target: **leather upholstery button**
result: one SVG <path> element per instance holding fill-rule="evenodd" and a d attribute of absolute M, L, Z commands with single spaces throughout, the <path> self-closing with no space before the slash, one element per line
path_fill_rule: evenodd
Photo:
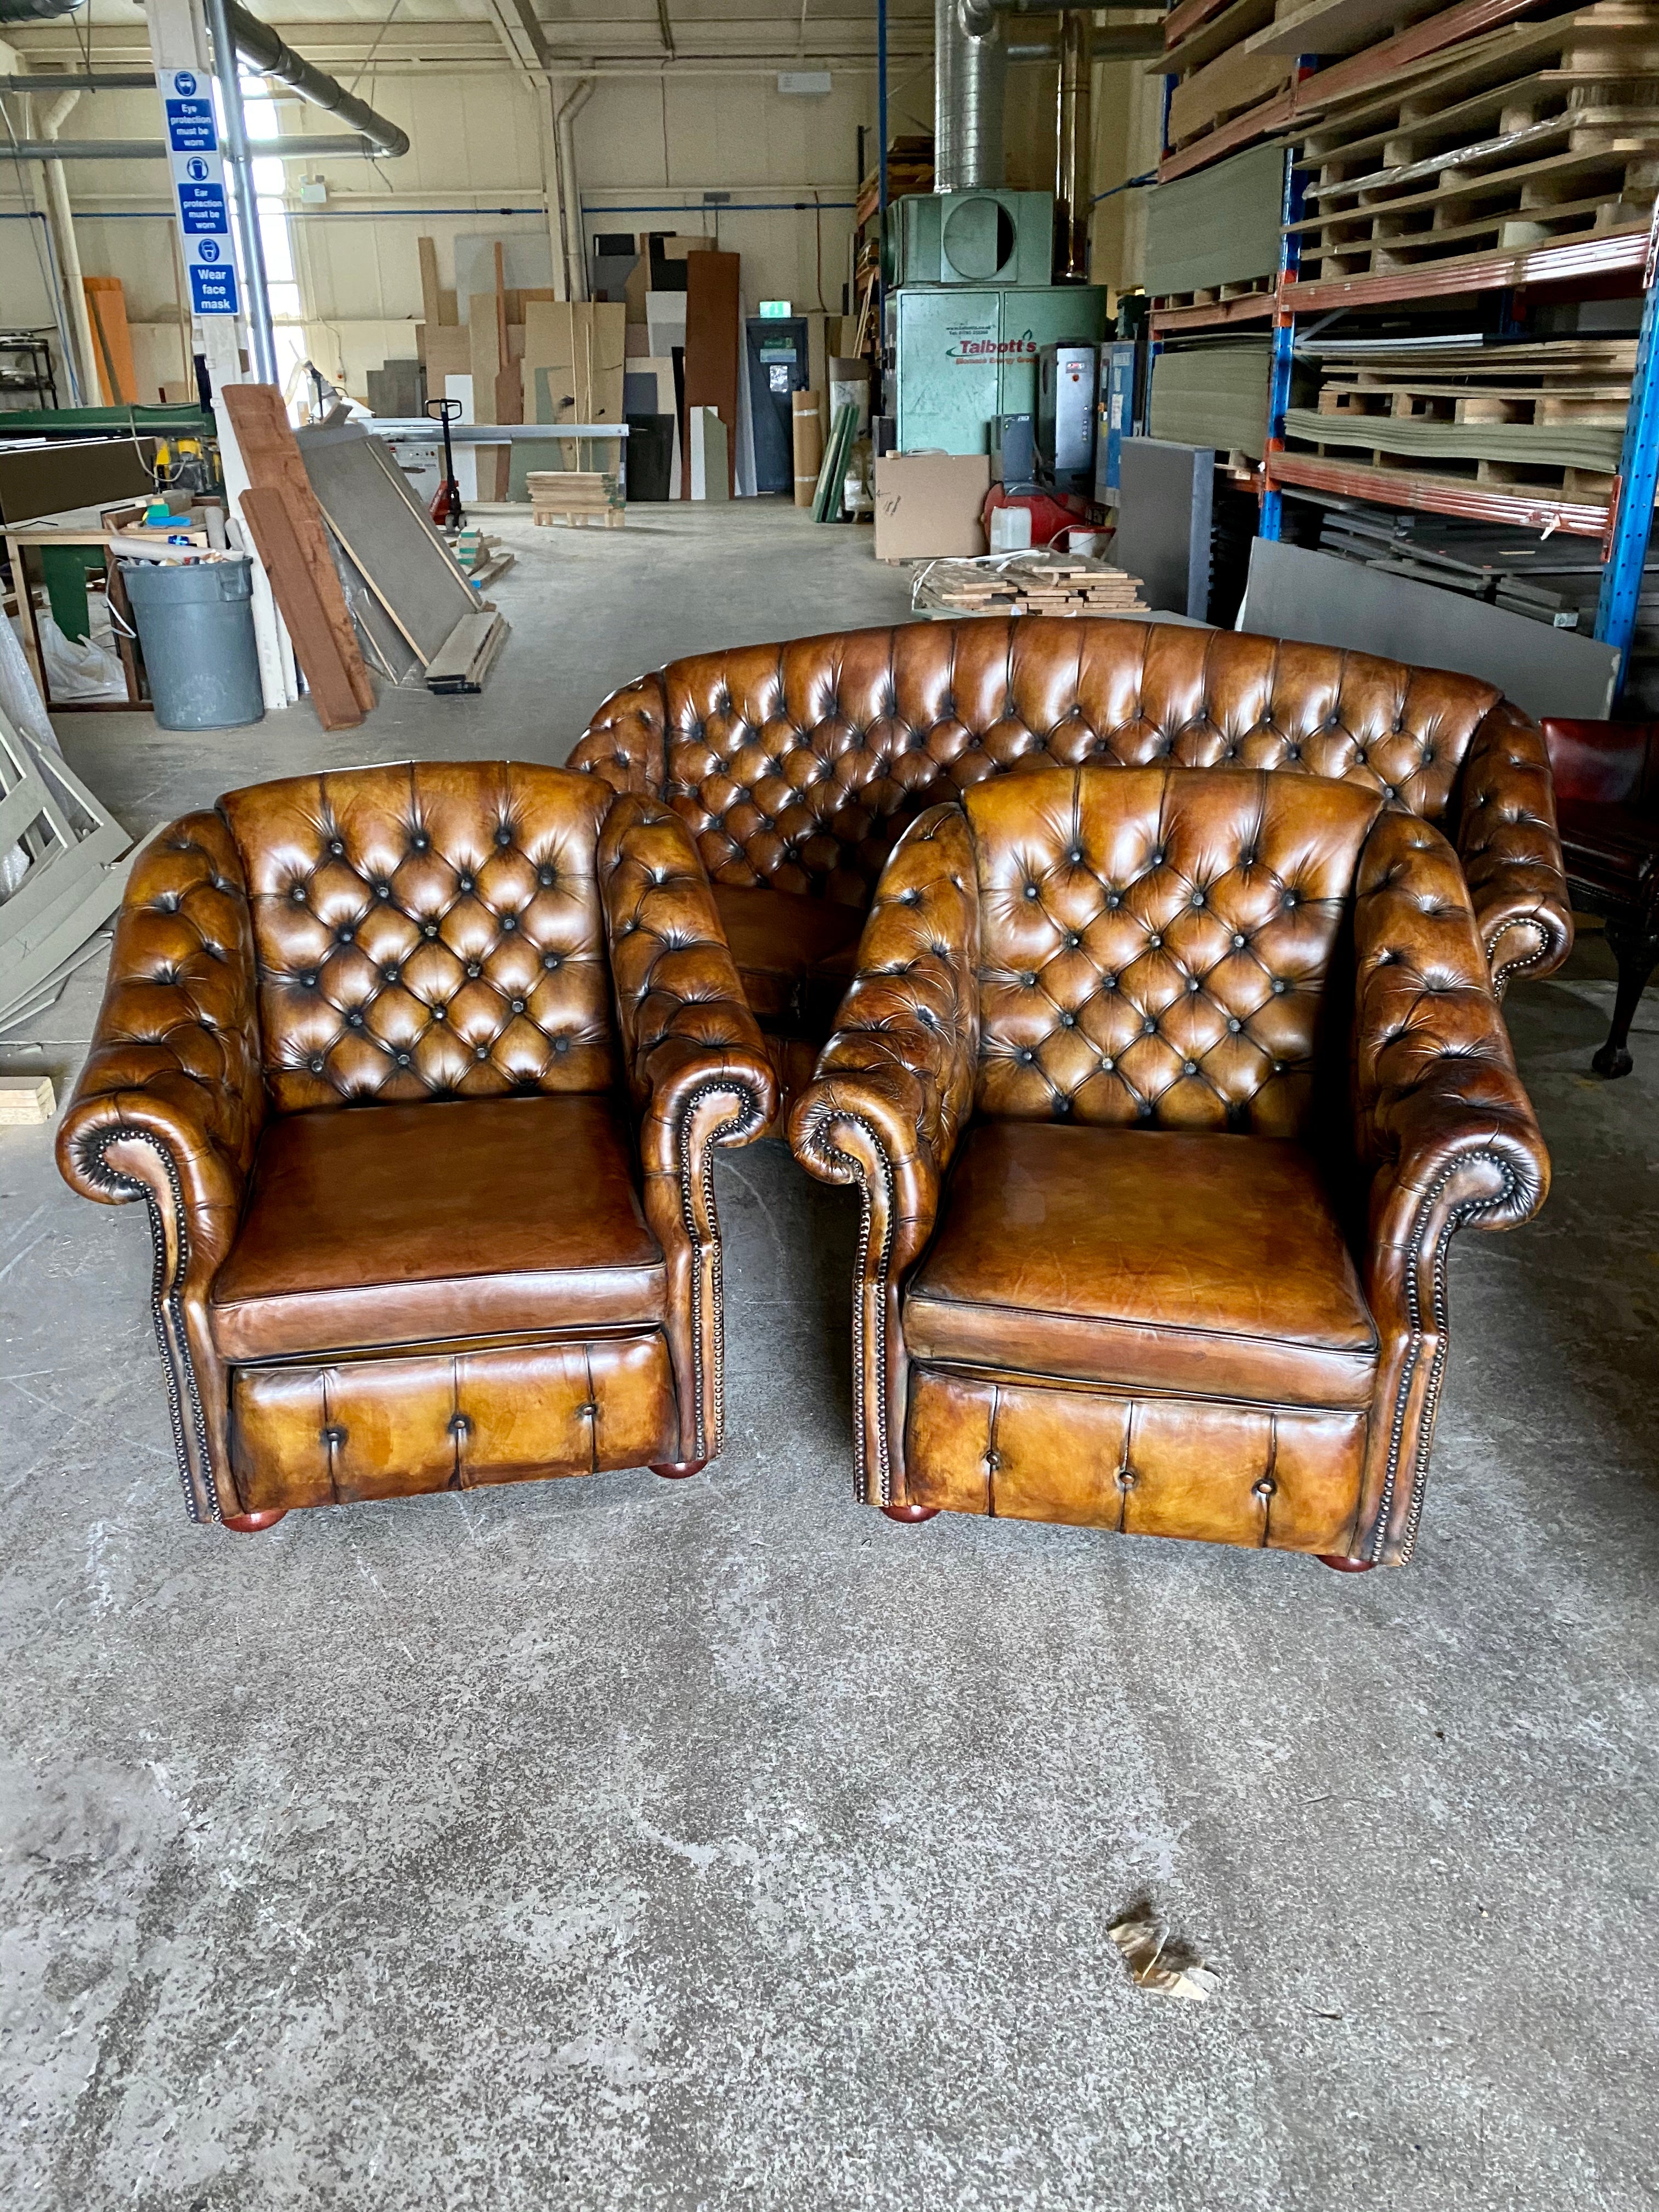
<path fill-rule="evenodd" d="M 515 1015 L 523 1013 L 526 1010 L 526 1001 L 521 998 L 514 998 L 510 1002 L 510 1009 Z"/>
<path fill-rule="evenodd" d="M 465 965 L 465 972 L 468 978 L 474 979 L 480 977 L 483 972 L 482 964 L 476 961 L 470 961 Z"/>
<path fill-rule="evenodd" d="M 1060 1015 L 1060 1026 L 1070 1029 L 1076 1026 L 1077 1018 L 1075 1013 L 1067 1010 Z"/>
<path fill-rule="evenodd" d="M 1161 935 L 1154 933 L 1149 937 L 1147 942 L 1150 949 L 1162 949 L 1164 940 Z"/>
<path fill-rule="evenodd" d="M 1135 1488 L 1139 1477 L 1134 1468 L 1125 1467 L 1118 1470 L 1115 1480 L 1119 1488 L 1126 1492 Z"/>
<path fill-rule="evenodd" d="M 1229 1017 L 1227 1023 L 1228 1030 L 1231 1033 L 1237 1034 L 1242 1032 L 1243 1025 L 1242 1021 L 1237 1017 Z"/>
<path fill-rule="evenodd" d="M 430 839 L 428 835 L 423 831 L 419 831 L 410 839 L 410 849 L 416 853 L 423 854 L 430 848 Z"/>
<path fill-rule="evenodd" d="M 1183 1073 L 1188 1076 L 1196 1075 L 1199 1072 L 1199 1064 L 1196 1060 L 1189 1059 L 1183 1061 Z"/>
<path fill-rule="evenodd" d="M 439 933 L 439 926 L 436 921 L 429 921 L 422 927 L 422 934 L 428 939 L 435 939 Z"/>
<path fill-rule="evenodd" d="M 399 1050 L 394 1056 L 396 1064 L 402 1067 L 408 1067 L 411 1063 L 411 1055 L 407 1050 Z"/>
<path fill-rule="evenodd" d="M 1122 902 L 1121 894 L 1114 890 L 1108 893 L 1104 904 L 1109 909 L 1115 910 L 1121 908 Z"/>
<path fill-rule="evenodd" d="M 325 1063 L 321 1057 L 313 1056 L 308 1062 L 308 1066 L 311 1073 L 319 1074 L 323 1073 Z"/>
<path fill-rule="evenodd" d="M 1039 896 L 1037 884 L 1029 882 L 1024 888 L 1024 896 L 1029 901 L 1035 901 Z"/>
<path fill-rule="evenodd" d="M 478 1060 L 483 1061 L 489 1060 L 490 1048 L 487 1044 L 481 1043 L 475 1048 L 474 1056 Z"/>
<path fill-rule="evenodd" d="M 396 983 L 400 979 L 401 970 L 395 963 L 386 967 L 382 971 L 383 980 L 390 983 Z"/>
<path fill-rule="evenodd" d="M 347 1024 L 355 1029 L 363 1027 L 364 1018 L 361 1010 L 354 1009 L 346 1015 Z"/>
<path fill-rule="evenodd" d="M 324 1426 L 319 1431 L 319 1441 L 328 1447 L 337 1449 L 343 1446 L 347 1440 L 347 1430 L 343 1426 L 336 1424 Z"/>
<path fill-rule="evenodd" d="M 1158 1027 L 1157 1022 L 1150 1017 L 1142 1021 L 1142 1034 L 1151 1036 L 1157 1034 Z"/>
<path fill-rule="evenodd" d="M 1035 972 L 1026 971 L 1020 975 L 1019 980 L 1023 986 L 1029 988 L 1035 988 L 1037 980 Z"/>
<path fill-rule="evenodd" d="M 1074 847 L 1068 851 L 1067 857 L 1069 861 L 1073 865 L 1079 865 L 1083 861 L 1084 854 L 1081 848 Z"/>
<path fill-rule="evenodd" d="M 345 848 L 343 842 L 337 839 L 331 840 L 327 848 L 328 853 L 336 857 L 343 856 Z"/>
<path fill-rule="evenodd" d="M 1263 1476 L 1252 1485 L 1253 1495 L 1266 1499 L 1276 1494 L 1277 1482 L 1270 1476 Z"/>
<path fill-rule="evenodd" d="M 556 952 L 550 951 L 543 955 L 542 964 L 544 970 L 552 971 L 557 969 L 561 964 L 561 956 Z"/>
<path fill-rule="evenodd" d="M 504 932 L 509 933 L 516 930 L 518 924 L 518 918 L 516 915 L 509 913 L 501 916 L 500 926 Z"/>
<path fill-rule="evenodd" d="M 1109 1054 L 1101 1059 L 1100 1065 L 1103 1071 L 1109 1073 L 1114 1072 L 1115 1064 L 1114 1059 Z"/>
<path fill-rule="evenodd" d="M 290 890 L 289 896 L 292 902 L 298 904 L 306 903 L 307 894 L 304 884 L 295 884 Z"/>
<path fill-rule="evenodd" d="M 544 865 L 538 871 L 538 881 L 542 887 L 550 887 L 556 879 L 555 869 Z"/>
<path fill-rule="evenodd" d="M 469 1435 L 471 1431 L 473 1425 L 469 1417 L 459 1411 L 453 1414 L 447 1425 L 447 1432 L 459 1438 Z"/>
<path fill-rule="evenodd" d="M 495 836 L 495 842 L 497 847 L 503 849 L 511 846 L 514 841 L 512 830 L 504 823 L 497 830 Z"/>
<path fill-rule="evenodd" d="M 308 970 L 301 974 L 299 980 L 302 987 L 308 988 L 316 988 L 319 980 L 318 970 Z"/>
<path fill-rule="evenodd" d="M 1034 1062 L 1036 1054 L 1030 1048 L 1021 1048 L 1018 1052 L 1017 1056 L 1023 1064 L 1030 1064 Z"/>
<path fill-rule="evenodd" d="M 553 1049 L 556 1055 L 563 1055 L 568 1052 L 569 1042 L 568 1037 L 562 1036 L 553 1041 Z"/>
<path fill-rule="evenodd" d="M 1243 933 L 1235 932 L 1232 936 L 1231 940 L 1232 947 L 1236 950 L 1243 949 L 1248 940 Z"/>
<path fill-rule="evenodd" d="M 1272 991 L 1274 995 L 1284 995 L 1291 987 L 1285 979 L 1273 979 L 1272 985 Z"/>
<path fill-rule="evenodd" d="M 459 878 L 458 887 L 462 893 L 471 893 L 475 888 L 475 879 L 469 874 L 463 874 Z"/>
<path fill-rule="evenodd" d="M 349 925 L 341 928 L 337 934 L 337 942 L 343 945 L 349 945 L 354 942 L 356 934 L 355 928 Z"/>

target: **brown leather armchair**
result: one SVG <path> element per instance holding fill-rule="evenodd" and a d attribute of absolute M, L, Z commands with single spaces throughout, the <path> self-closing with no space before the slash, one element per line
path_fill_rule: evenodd
<path fill-rule="evenodd" d="M 1004 770 L 1085 764 L 1273 769 L 1346 781 L 1443 828 L 1457 847 L 1496 991 L 1517 974 L 1547 975 L 1571 949 L 1571 927 L 1547 757 L 1538 727 L 1488 684 L 1464 676 L 1233 632 L 1127 622 L 1029 617 L 915 623 L 707 653 L 674 662 L 619 690 L 599 710 L 569 763 L 622 789 L 665 799 L 695 830 L 735 960 L 787 1094 L 805 1085 L 846 986 L 870 896 L 896 837 L 920 812 Z"/>
<path fill-rule="evenodd" d="M 1632 1071 L 1628 1036 L 1644 991 L 1659 961 L 1659 725 L 1550 719 L 1541 724 L 1560 798 L 1561 836 L 1571 891 L 1583 908 L 1605 915 L 1607 941 L 1619 965 L 1610 1035 L 1591 1060 L 1593 1069 L 1613 1079 Z"/>
<path fill-rule="evenodd" d="M 92 1050 L 61 1124 L 57 1156 L 71 1187 L 106 1204 L 144 1199 L 155 1242 L 154 1306 L 189 1513 L 242 1531 L 269 1525 L 289 1509 L 650 1463 L 661 1474 L 693 1474 L 720 1449 L 723 1413 L 720 1248 L 712 1182 L 714 1146 L 748 1142 L 775 1110 L 774 1080 L 689 835 L 672 811 L 559 769 L 475 763 L 366 769 L 248 787 L 164 831 L 132 872 Z"/>
<path fill-rule="evenodd" d="M 857 1495 L 899 1519 L 929 1519 L 939 1508 L 1311 1552 L 1344 1567 L 1405 1561 L 1416 1534 L 1447 1344 L 1446 1260 L 1455 1231 L 1523 1222 L 1545 1198 L 1548 1158 L 1514 1064 L 1462 872 L 1438 831 L 1353 785 L 1265 774 L 1079 769 L 997 779 L 920 817 L 897 844 L 884 872 L 837 1027 L 789 1121 L 795 1156 L 817 1176 L 859 1187 L 864 1211 L 854 1293 Z"/>

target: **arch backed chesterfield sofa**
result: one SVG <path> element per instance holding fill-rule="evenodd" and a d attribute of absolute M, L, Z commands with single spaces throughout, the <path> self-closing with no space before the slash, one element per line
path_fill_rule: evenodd
<path fill-rule="evenodd" d="M 789 1119 L 796 1158 L 821 1179 L 857 1185 L 864 1207 L 853 1299 L 857 1494 L 897 1519 L 924 1520 L 941 1508 L 1313 1553 L 1341 1568 L 1404 1562 L 1415 1541 L 1447 1346 L 1447 1250 L 1455 1231 L 1522 1223 L 1543 1203 L 1549 1164 L 1492 988 L 1483 938 L 1456 856 L 1437 830 L 1354 784 L 1267 774 L 1080 769 L 986 781 L 915 820 L 888 859 L 836 1031 Z"/>
<path fill-rule="evenodd" d="M 1457 848 L 1496 991 L 1517 974 L 1548 975 L 1570 951 L 1571 926 L 1547 755 L 1538 727 L 1486 682 L 1334 650 L 1231 632 L 1121 621 L 1028 617 L 913 623 L 710 653 L 678 660 L 617 690 L 597 712 L 568 763 L 623 790 L 667 800 L 694 830 L 739 973 L 787 1092 L 805 1084 L 852 971 L 858 937 L 876 882 L 896 837 L 921 811 L 1003 770 L 1092 763 L 1286 769 L 1346 781 L 1443 829 Z"/>
<path fill-rule="evenodd" d="M 775 1111 L 775 1082 L 688 832 L 672 811 L 561 769 L 474 763 L 385 766 L 237 790 L 166 831 L 140 855 L 127 890 L 92 1049 L 61 1123 L 57 1156 L 72 1188 L 104 1203 L 145 1200 L 155 1242 L 154 1304 L 188 1511 L 244 1532 L 270 1525 L 290 1508 L 647 1464 L 664 1475 L 690 1474 L 720 1449 L 723 1411 L 721 1277 L 711 1147 L 754 1137 Z"/>

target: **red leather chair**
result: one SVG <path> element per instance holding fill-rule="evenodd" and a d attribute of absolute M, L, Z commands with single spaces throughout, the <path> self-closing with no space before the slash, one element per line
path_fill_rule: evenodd
<path fill-rule="evenodd" d="M 1595 1072 L 1609 1079 L 1628 1074 L 1633 1065 L 1626 1041 L 1642 994 L 1659 960 L 1659 725 L 1547 719 L 1541 725 L 1554 778 L 1562 850 L 1570 889 L 1576 904 L 1605 916 L 1607 940 L 1618 962 L 1618 982 L 1610 1036 L 1591 1060 Z"/>

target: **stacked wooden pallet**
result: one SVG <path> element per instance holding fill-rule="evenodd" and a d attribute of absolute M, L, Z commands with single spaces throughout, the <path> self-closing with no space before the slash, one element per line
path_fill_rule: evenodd
<path fill-rule="evenodd" d="M 1167 143 L 1174 150 L 1190 148 L 1284 90 L 1295 78 L 1295 58 L 1277 53 L 1264 55 L 1246 51 L 1245 40 L 1273 21 L 1274 0 L 1182 0 L 1166 17 L 1162 71 L 1176 80 L 1170 95 Z"/>
<path fill-rule="evenodd" d="M 1302 132 L 1295 161 L 1307 175 L 1305 217 L 1293 228 L 1301 242 L 1301 277 L 1310 282 L 1419 270 L 1473 257 L 1647 228 L 1659 179 L 1659 108 L 1654 105 L 1652 76 L 1659 68 L 1659 6 L 1648 0 L 1604 0 L 1539 22 L 1511 22 L 1393 73 L 1386 82 L 1325 97 L 1321 114 Z"/>
<path fill-rule="evenodd" d="M 1536 343 L 1394 350 L 1380 341 L 1376 350 L 1322 364 L 1316 406 L 1289 409 L 1285 421 L 1287 443 L 1351 462 L 1357 455 L 1377 471 L 1407 469 L 1499 489 L 1538 486 L 1576 501 L 1606 502 L 1619 467 L 1637 348 L 1631 340 L 1548 340 Z"/>
<path fill-rule="evenodd" d="M 561 521 L 568 526 L 596 525 L 605 527 L 621 527 L 625 524 L 626 509 L 618 475 L 608 471 L 528 471 L 526 480 L 534 524 L 544 526 Z"/>
<path fill-rule="evenodd" d="M 1108 564 L 1084 557 L 1033 553 L 999 557 L 993 561 L 941 559 L 923 568 L 913 590 L 913 605 L 928 614 L 977 615 L 1037 614 L 1066 617 L 1146 613 L 1139 579 Z"/>

